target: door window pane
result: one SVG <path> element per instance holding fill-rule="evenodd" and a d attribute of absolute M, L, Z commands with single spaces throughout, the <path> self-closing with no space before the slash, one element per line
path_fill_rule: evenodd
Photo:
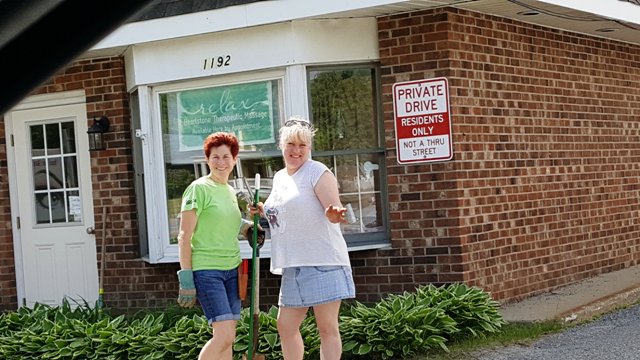
<path fill-rule="evenodd" d="M 62 166 L 62 157 L 58 157 L 54 158 L 48 158 L 48 173 L 49 189 L 62 189 L 64 186 L 64 180 Z"/>
<path fill-rule="evenodd" d="M 82 205 L 79 194 L 78 170 L 75 137 L 74 122 L 66 121 L 30 126 L 31 142 L 31 159 L 33 184 L 35 219 L 36 224 L 44 224 L 78 222 L 82 222 Z"/>
<path fill-rule="evenodd" d="M 78 177 L 77 164 L 77 160 L 76 156 L 69 156 L 64 158 L 64 166 L 65 182 L 65 186 L 71 188 L 78 188 Z"/>
<path fill-rule="evenodd" d="M 30 133 L 32 152 L 32 156 L 41 156 L 45 155 L 44 127 L 43 125 L 36 125 L 34 126 L 30 126 Z"/>
<path fill-rule="evenodd" d="M 68 222 L 82 222 L 82 215 L 79 191 L 75 190 L 73 191 L 69 191 L 66 193 L 67 197 L 66 199 L 68 218 Z"/>
<path fill-rule="evenodd" d="M 58 122 L 53 124 L 46 124 L 45 127 L 47 153 L 47 155 L 55 155 L 61 153 L 60 142 L 60 135 L 59 126 Z"/>
<path fill-rule="evenodd" d="M 66 200 L 64 191 L 49 192 L 49 199 L 50 201 L 49 206 L 51 210 L 52 221 L 53 223 L 66 222 L 67 218 L 66 217 L 66 208 L 65 204 Z"/>
<path fill-rule="evenodd" d="M 38 191 L 39 190 L 44 190 L 48 189 L 48 178 L 46 164 L 46 159 L 33 159 L 32 162 L 33 179 L 34 185 L 34 190 Z"/>
<path fill-rule="evenodd" d="M 36 193 L 35 196 L 35 204 L 36 224 L 46 224 L 50 223 L 49 204 L 49 193 Z"/>
<path fill-rule="evenodd" d="M 63 154 L 76 153 L 75 135 L 75 131 L 73 122 L 65 122 L 61 124 L 62 129 L 63 149 Z"/>

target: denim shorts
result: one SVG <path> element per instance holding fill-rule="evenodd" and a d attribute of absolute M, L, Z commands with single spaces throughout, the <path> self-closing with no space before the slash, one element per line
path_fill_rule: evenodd
<path fill-rule="evenodd" d="M 238 272 L 235 268 L 231 270 L 198 270 L 193 272 L 197 296 L 198 300 L 209 323 L 228 320 L 240 320 L 241 303 L 238 292 Z"/>
<path fill-rule="evenodd" d="M 308 307 L 328 303 L 339 300 L 355 297 L 355 288 L 352 275 L 351 268 L 347 266 L 306 266 L 298 267 L 284 268 L 281 283 L 279 298 L 279 306 L 284 307 Z"/>

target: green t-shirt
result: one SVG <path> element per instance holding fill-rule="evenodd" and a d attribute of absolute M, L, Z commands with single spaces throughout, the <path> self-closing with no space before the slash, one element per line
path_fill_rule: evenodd
<path fill-rule="evenodd" d="M 192 256 L 192 270 L 229 270 L 237 267 L 241 263 L 238 235 L 241 222 L 241 215 L 234 189 L 230 185 L 216 183 L 206 175 L 194 181 L 188 186 L 183 195 L 181 211 L 187 211 L 195 209 L 197 217 L 197 223 L 191 240 Z"/>

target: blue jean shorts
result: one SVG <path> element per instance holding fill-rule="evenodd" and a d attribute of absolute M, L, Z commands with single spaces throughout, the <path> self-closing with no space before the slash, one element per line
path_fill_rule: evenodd
<path fill-rule="evenodd" d="M 198 270 L 193 272 L 197 296 L 198 300 L 209 323 L 228 320 L 240 320 L 241 302 L 238 292 L 238 272 L 235 268 L 231 270 Z"/>
<path fill-rule="evenodd" d="M 355 297 L 355 288 L 352 275 L 351 268 L 347 266 L 306 266 L 298 267 L 284 268 L 281 283 L 279 298 L 279 306 L 284 307 L 309 307 Z"/>

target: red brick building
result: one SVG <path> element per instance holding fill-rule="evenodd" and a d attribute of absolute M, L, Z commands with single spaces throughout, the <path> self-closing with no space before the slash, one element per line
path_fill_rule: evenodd
<path fill-rule="evenodd" d="M 127 25 L 66 68 L 3 117 L 0 151 L 0 212 L 4 225 L 0 230 L 0 309 L 11 309 L 37 301 L 55 303 L 61 295 L 93 300 L 103 259 L 105 300 L 109 307 L 128 309 L 165 306 L 176 298 L 175 199 L 183 184 L 201 171 L 198 152 L 185 131 L 192 123 L 181 109 L 202 92 L 223 102 L 227 93 L 252 91 L 268 98 L 268 106 L 261 110 L 270 122 L 259 135 L 245 131 L 238 176 L 267 175 L 279 167 L 273 134 L 287 116 L 299 114 L 309 117 L 320 130 L 312 155 L 330 165 L 339 179 L 343 203 L 353 203 L 359 226 L 345 228 L 359 300 L 370 303 L 389 293 L 410 291 L 420 284 L 462 282 L 485 289 L 498 301 L 513 301 L 589 277 L 640 264 L 640 24 L 609 19 L 606 14 L 596 14 L 537 1 L 519 2 L 480 1 L 446 6 L 408 2 L 368 5 L 355 9 L 333 3 L 287 16 L 278 3 L 266 1 L 170 16 L 169 10 Z M 398 164 L 392 85 L 400 82 L 445 77 L 448 83 L 453 153 L 452 160 Z M 103 150 L 88 151 L 86 129 L 104 115 L 110 120 Z M 262 304 L 276 303 L 279 278 L 268 273 L 268 261 L 262 261 Z M 622 6 L 640 10 L 633 2 L 608 1 L 611 8 Z M 36 175 L 44 169 L 49 176 L 43 185 Z M 66 179 L 59 185 L 51 185 L 58 174 Z M 185 34 L 179 21 L 193 25 Z M 209 110 L 223 107 L 220 101 L 208 106 Z M 241 12 L 246 21 L 233 22 Z M 90 185 L 89 199 L 83 192 Z"/>

